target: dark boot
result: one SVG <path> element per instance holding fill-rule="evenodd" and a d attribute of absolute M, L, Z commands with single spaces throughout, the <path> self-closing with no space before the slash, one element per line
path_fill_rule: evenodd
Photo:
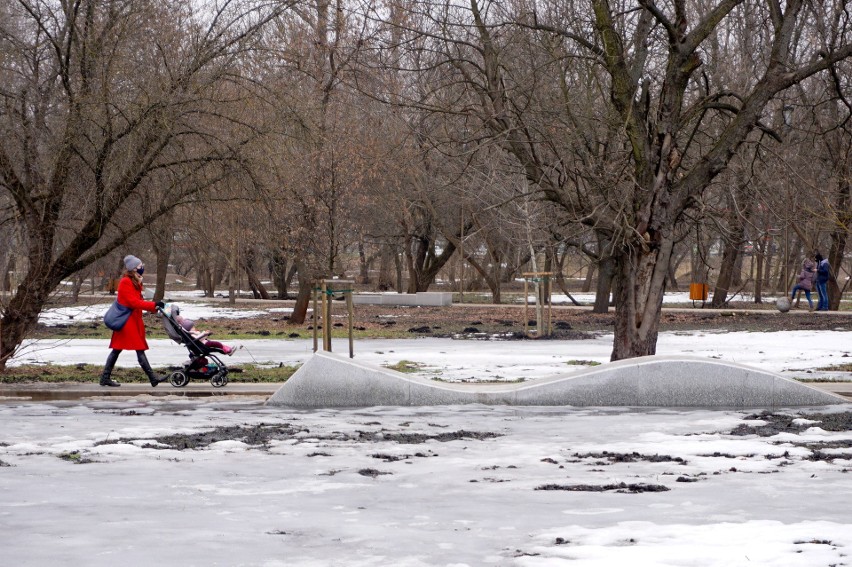
<path fill-rule="evenodd" d="M 156 387 L 160 383 L 166 381 L 168 377 L 156 375 L 153 371 L 146 357 L 145 351 L 137 351 L 137 356 L 139 364 L 149 379 L 152 387 Z"/>
<path fill-rule="evenodd" d="M 100 386 L 116 387 L 121 386 L 121 384 L 111 379 L 111 373 L 117 360 L 121 350 L 114 349 L 109 354 L 102 374 L 99 382 Z"/>

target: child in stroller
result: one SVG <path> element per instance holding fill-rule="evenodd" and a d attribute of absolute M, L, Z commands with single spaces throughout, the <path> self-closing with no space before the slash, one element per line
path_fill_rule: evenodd
<path fill-rule="evenodd" d="M 181 315 L 178 305 L 172 305 L 172 315 L 175 321 L 195 339 L 202 342 L 207 347 L 219 349 L 222 353 L 230 356 L 235 349 L 218 341 L 207 340 L 207 337 L 211 335 L 211 331 L 200 331 L 195 325 L 195 321 L 186 318 Z"/>
<path fill-rule="evenodd" d="M 213 387 L 221 387 L 227 384 L 228 368 L 216 354 L 222 354 L 231 355 L 235 349 L 225 345 L 220 342 L 207 340 L 210 332 L 197 330 L 193 321 L 182 317 L 178 305 L 170 304 L 159 310 L 167 334 L 176 342 L 185 346 L 189 352 L 189 358 L 183 365 L 183 369 L 172 373 L 169 377 L 170 383 L 176 387 L 183 387 L 192 379 L 209 379 Z"/>

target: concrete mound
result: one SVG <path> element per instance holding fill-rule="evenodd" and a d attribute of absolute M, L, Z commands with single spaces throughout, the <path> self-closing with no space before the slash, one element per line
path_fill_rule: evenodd
<path fill-rule="evenodd" d="M 270 405 L 306 408 L 391 406 L 417 406 L 471 404 L 533 406 L 606 406 L 730 408 L 768 408 L 829 405 L 849 403 L 844 398 L 769 372 L 733 363 L 688 357 L 654 356 L 631 359 L 607 364 L 592 368 L 516 384 L 468 384 L 442 383 L 423 378 L 409 376 L 389 369 L 359 362 L 334 353 L 316 352 L 266 403 Z"/>

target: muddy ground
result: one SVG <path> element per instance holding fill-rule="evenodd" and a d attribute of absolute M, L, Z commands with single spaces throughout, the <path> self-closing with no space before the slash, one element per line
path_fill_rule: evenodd
<path fill-rule="evenodd" d="M 449 337 L 459 335 L 499 335 L 507 340 L 523 339 L 525 317 L 530 330 L 535 326 L 535 312 L 531 305 L 525 316 L 522 305 L 457 304 L 440 307 L 414 307 L 359 305 L 355 309 L 354 323 L 357 337 L 407 338 L 413 336 Z M 805 309 L 795 309 L 789 314 L 780 313 L 770 304 L 739 303 L 731 305 L 731 309 L 712 310 L 699 307 L 674 309 L 664 308 L 659 331 L 680 331 L 703 330 L 767 332 L 790 330 L 852 330 L 852 319 L 847 312 L 810 313 Z M 218 337 L 233 336 L 268 338 L 294 338 L 311 336 L 313 327 L 310 317 L 302 324 L 293 324 L 287 314 L 275 312 L 247 319 L 209 318 L 200 321 L 202 327 L 213 331 Z M 595 314 L 588 308 L 554 306 L 551 313 L 554 339 L 581 339 L 612 331 L 615 313 Z M 41 327 L 33 334 L 33 338 L 60 337 L 92 338 L 109 336 L 108 330 L 99 321 Z M 332 311 L 336 332 L 346 333 L 347 320 L 344 302 L 335 302 Z M 166 336 L 155 316 L 148 314 L 146 318 L 149 336 Z M 264 302 L 237 303 L 237 309 L 263 310 Z M 268 306 L 281 307 L 280 302 L 270 302 Z"/>
<path fill-rule="evenodd" d="M 506 339 L 521 338 L 524 330 L 524 308 L 516 306 L 494 305 L 454 305 L 443 307 L 358 306 L 355 313 L 355 325 L 360 331 L 441 337 L 480 333 L 505 335 Z M 852 330 L 852 318 L 845 315 L 820 313 L 797 313 L 785 314 L 769 309 L 747 311 L 739 310 L 713 311 L 697 308 L 693 310 L 664 310 L 659 331 L 697 330 L 752 331 L 768 332 L 787 330 Z M 554 308 L 552 312 L 553 339 L 579 339 L 590 333 L 610 332 L 614 324 L 614 313 L 596 314 L 586 310 Z M 231 333 L 249 333 L 258 332 L 279 335 L 312 329 L 310 319 L 303 325 L 293 325 L 286 316 L 276 314 L 254 319 L 215 321 Z M 335 325 L 342 329 L 346 326 L 345 306 L 335 306 Z M 535 313 L 531 308 L 527 313 L 528 325 L 534 326 Z"/>
<path fill-rule="evenodd" d="M 214 443 L 225 441 L 238 441 L 260 450 L 267 450 L 271 441 L 285 441 L 294 443 L 324 441 L 334 444 L 345 443 L 375 444 L 381 442 L 390 442 L 405 446 L 420 445 L 429 441 L 444 442 L 463 439 L 474 442 L 500 437 L 503 433 L 488 431 L 450 430 L 438 433 L 413 432 L 406 429 L 409 423 L 401 423 L 398 429 L 392 430 L 382 426 L 379 422 L 364 423 L 365 429 L 350 433 L 319 434 L 295 423 L 218 426 L 200 433 L 179 433 L 158 437 L 152 440 L 119 437 L 102 441 L 95 445 L 135 443 L 145 448 L 183 451 L 204 449 Z M 852 431 L 852 412 L 828 413 L 780 413 L 764 411 L 743 416 L 744 422 L 725 434 L 735 436 L 757 435 L 763 437 L 786 433 L 797 435 L 814 426 L 833 432 Z M 597 453 L 573 453 L 564 462 L 585 464 L 599 468 L 618 463 L 642 461 L 671 463 L 685 466 L 689 461 L 679 456 L 602 451 Z M 619 483 L 604 485 L 570 484 L 545 484 L 534 490 L 592 491 L 597 492 L 611 491 L 635 493 L 670 490 L 663 485 Z M 811 450 L 805 460 L 831 463 L 836 459 L 849 459 L 846 450 L 852 448 L 849 440 L 821 441 L 804 441 L 792 443 Z M 404 455 L 390 455 L 382 452 L 372 453 L 371 457 L 383 462 L 438 457 L 433 444 L 430 449 L 416 450 Z M 62 457 L 78 464 L 92 462 L 77 451 Z M 358 472 L 366 477 L 384 474 L 370 467 Z M 788 451 L 775 455 L 765 455 L 769 459 L 792 459 Z M 699 478 L 681 474 L 676 482 L 696 482 Z M 715 453 L 704 456 L 735 459 L 734 455 Z M 541 460 L 563 468 L 563 464 L 551 458 Z M 314 452 L 307 456 L 331 456 L 325 452 Z M 755 425 L 755 420 L 760 420 L 763 425 Z"/>

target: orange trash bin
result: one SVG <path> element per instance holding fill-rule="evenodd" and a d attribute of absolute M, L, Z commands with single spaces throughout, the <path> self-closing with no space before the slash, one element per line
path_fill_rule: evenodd
<path fill-rule="evenodd" d="M 705 283 L 690 283 L 690 299 L 693 301 L 706 301 L 708 296 L 709 286 Z"/>

